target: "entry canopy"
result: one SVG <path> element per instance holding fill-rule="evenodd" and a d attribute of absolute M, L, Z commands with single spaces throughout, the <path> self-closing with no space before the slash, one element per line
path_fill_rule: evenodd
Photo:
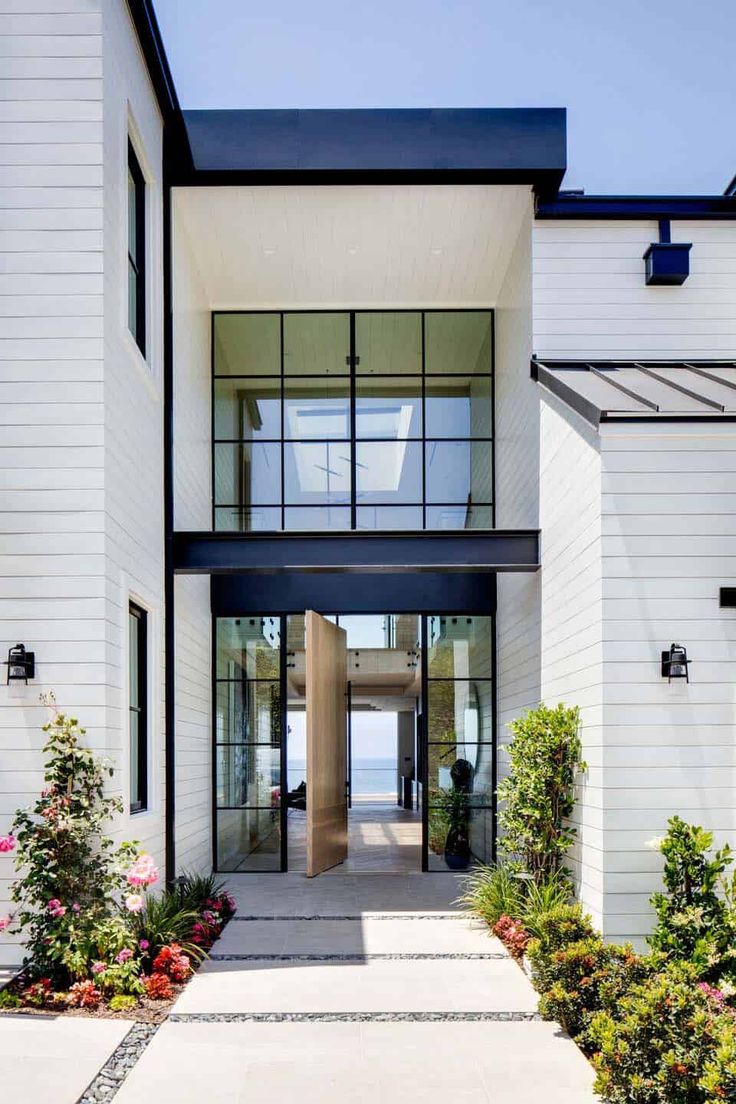
<path fill-rule="evenodd" d="M 666 360 L 616 361 L 562 361 L 537 358 L 531 361 L 531 376 L 543 387 L 554 394 L 594 426 L 604 421 L 695 420 L 736 420 L 736 361 Z"/>
<path fill-rule="evenodd" d="M 221 110 L 193 110 L 182 113 L 192 158 L 192 168 L 180 165 L 172 184 L 252 183 L 325 183 L 428 182 L 528 184 L 540 193 L 555 193 L 566 169 L 566 112 L 563 108 L 479 109 Z"/>

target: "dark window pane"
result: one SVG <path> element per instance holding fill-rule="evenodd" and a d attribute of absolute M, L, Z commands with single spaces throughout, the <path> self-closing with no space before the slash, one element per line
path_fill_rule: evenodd
<path fill-rule="evenodd" d="M 490 373 L 492 369 L 492 330 L 491 311 L 442 312 L 428 312 L 425 316 L 425 361 L 427 373 L 443 375 L 447 374 L 474 375 L 480 373 Z"/>
<path fill-rule="evenodd" d="M 356 444 L 356 478 L 357 500 L 360 505 L 375 503 L 389 504 L 420 503 L 422 499 L 421 442 L 397 441 L 393 442 L 360 442 Z"/>
<path fill-rule="evenodd" d="M 431 437 L 490 437 L 492 429 L 491 416 L 491 381 L 489 377 L 447 377 L 443 378 L 426 378 L 426 436 Z"/>
<path fill-rule="evenodd" d="M 441 617 L 436 616 L 428 618 L 428 674 L 429 678 L 452 679 L 485 679 L 492 677 L 492 644 L 493 622 L 491 617 L 479 616 L 465 616 Z"/>
<path fill-rule="evenodd" d="M 277 681 L 243 681 L 218 682 L 216 690 L 216 739 L 218 743 L 258 743 L 275 744 L 279 742 L 281 733 L 280 708 L 280 687 Z"/>
<path fill-rule="evenodd" d="M 287 507 L 285 511 L 285 522 L 284 527 L 286 531 L 316 531 L 349 530 L 351 526 L 351 513 L 349 507 L 341 506 L 320 506 L 316 507 Z"/>
<path fill-rule="evenodd" d="M 375 506 L 360 506 L 357 510 L 357 528 L 375 530 L 419 530 L 423 528 L 422 506 Z"/>
<path fill-rule="evenodd" d="M 284 315 L 284 371 L 286 375 L 348 375 L 350 370 L 349 364 L 350 344 L 350 314 L 342 313 L 288 313 Z"/>
<path fill-rule="evenodd" d="M 243 617 L 237 618 L 217 618 L 216 627 L 217 679 L 238 679 L 244 676 L 251 679 L 275 679 L 279 678 L 280 626 L 278 617 Z"/>
<path fill-rule="evenodd" d="M 361 439 L 373 439 L 380 438 L 392 440 L 420 437 L 422 433 L 422 378 L 394 378 L 380 378 L 358 379 L 356 383 L 356 436 Z"/>
<path fill-rule="evenodd" d="M 350 444 L 346 442 L 317 442 L 291 443 L 285 445 L 284 459 L 285 463 L 285 500 L 291 505 L 348 504 L 350 499 Z"/>
<path fill-rule="evenodd" d="M 452 505 L 448 506 L 427 506 L 426 511 L 426 530 L 447 529 L 486 529 L 493 528 L 493 518 L 492 505 L 485 506 Z"/>
<path fill-rule="evenodd" d="M 492 682 L 488 681 L 435 681 L 430 679 L 428 686 L 428 739 L 430 743 L 473 743 L 493 741 L 492 709 Z M 470 664 L 467 660 L 464 665 L 458 664 L 459 671 Z M 488 650 L 492 646 L 489 639 Z"/>
<path fill-rule="evenodd" d="M 148 655 L 148 624 L 146 611 L 132 602 L 129 605 L 128 628 L 128 708 L 129 730 L 129 790 L 130 812 L 137 812 L 146 809 L 148 804 L 148 683 L 147 675 Z"/>
<path fill-rule="evenodd" d="M 470 807 L 462 822 L 468 839 L 470 850 L 469 866 L 478 863 L 490 863 L 493 852 L 493 820 L 491 808 L 480 808 Z M 445 847 L 449 830 L 453 820 L 451 813 L 446 804 L 428 808 L 429 834 L 428 866 L 430 871 L 444 871 L 457 868 L 448 864 L 448 858 L 452 863 L 452 854 L 445 855 Z"/>
<path fill-rule="evenodd" d="M 275 504 L 281 501 L 281 446 L 277 443 L 243 443 L 239 444 L 216 444 L 214 449 L 215 471 L 215 504 L 248 507 L 253 504 Z"/>
<path fill-rule="evenodd" d="M 276 871 L 280 869 L 281 836 L 280 831 L 280 814 L 278 809 L 249 808 L 251 809 L 220 810 L 217 814 L 217 868 L 223 872 L 245 872 Z"/>
<path fill-rule="evenodd" d="M 219 314 L 214 315 L 214 367 L 216 375 L 279 375 L 281 370 L 280 335 L 280 316 L 276 314 Z"/>
<path fill-rule="evenodd" d="M 491 441 L 427 441 L 425 447 L 426 481 L 426 502 L 442 504 L 490 503 L 492 499 L 492 456 Z"/>
<path fill-rule="evenodd" d="M 242 532 L 260 532 L 265 531 L 272 532 L 281 530 L 281 507 L 262 507 L 242 508 L 237 506 L 219 507 L 214 510 L 216 531 Z"/>
<path fill-rule="evenodd" d="M 129 166 L 128 173 L 128 251 L 130 260 L 136 265 L 138 260 L 137 255 L 137 208 L 136 181 Z"/>
<path fill-rule="evenodd" d="M 284 434 L 286 438 L 304 440 L 315 439 L 347 440 L 350 436 L 350 389 L 348 380 L 340 379 L 298 378 L 285 381 L 284 389 Z"/>
<path fill-rule="evenodd" d="M 452 743 L 448 744 L 429 744 L 428 750 L 429 788 L 430 802 L 437 805 L 448 802 L 454 789 L 459 789 L 466 794 L 468 805 L 492 805 L 493 765 L 493 744 Z"/>
<path fill-rule="evenodd" d="M 355 371 L 361 375 L 389 375 L 422 374 L 421 313 L 393 312 L 378 312 L 362 313 L 358 312 L 355 319 L 356 337 L 356 355 L 360 358 Z"/>
<path fill-rule="evenodd" d="M 216 796 L 218 808 L 228 807 L 253 806 L 278 808 L 280 801 L 280 748 L 267 745 L 231 745 L 216 747 L 217 791 Z"/>
<path fill-rule="evenodd" d="M 239 379 L 235 380 L 219 379 L 215 381 L 214 394 L 214 431 L 216 439 L 227 440 L 279 439 L 281 435 L 281 381 L 275 379 Z"/>

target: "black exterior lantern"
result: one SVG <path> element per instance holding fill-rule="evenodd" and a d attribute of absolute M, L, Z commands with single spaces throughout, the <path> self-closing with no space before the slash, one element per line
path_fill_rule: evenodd
<path fill-rule="evenodd" d="M 659 222 L 659 242 L 651 243 L 643 255 L 645 262 L 645 283 L 649 286 L 678 286 L 683 284 L 689 275 L 689 254 L 692 247 L 691 243 L 671 242 L 669 220 L 664 219 Z"/>
<path fill-rule="evenodd" d="M 662 651 L 662 665 L 661 669 L 662 677 L 666 677 L 670 683 L 673 679 L 678 679 L 683 678 L 689 682 L 688 666 L 690 662 L 687 657 L 686 648 L 680 644 L 672 643 L 668 651 Z"/>
<path fill-rule="evenodd" d="M 7 663 L 7 683 L 16 682 L 26 683 L 35 677 L 35 653 L 26 651 L 24 644 L 19 644 L 9 649 Z"/>

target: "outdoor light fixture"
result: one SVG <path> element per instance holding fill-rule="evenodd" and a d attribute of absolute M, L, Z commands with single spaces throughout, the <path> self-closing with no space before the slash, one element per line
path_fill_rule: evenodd
<path fill-rule="evenodd" d="M 21 682 L 26 683 L 35 677 L 35 654 L 27 651 L 23 643 L 9 649 L 7 662 L 7 683 L 14 682 Z"/>
<path fill-rule="evenodd" d="M 669 650 L 661 652 L 661 669 L 662 677 L 666 677 L 669 683 L 673 679 L 685 678 L 689 683 L 688 666 L 690 662 L 687 657 L 686 648 L 680 644 L 672 643 Z"/>
<path fill-rule="evenodd" d="M 645 283 L 650 286 L 681 286 L 689 276 L 689 253 L 692 247 L 691 243 L 671 242 L 670 223 L 669 219 L 659 219 L 659 242 L 650 244 L 643 256 L 645 263 Z"/>

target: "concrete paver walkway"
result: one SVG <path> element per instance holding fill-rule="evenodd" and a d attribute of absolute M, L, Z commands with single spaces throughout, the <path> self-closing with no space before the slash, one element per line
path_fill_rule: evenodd
<path fill-rule="evenodd" d="M 219 1104 L 329 1104 L 332 1100 L 341 1104 L 434 1104 L 443 1099 L 469 1104 L 594 1104 L 591 1069 L 573 1042 L 554 1025 L 535 1019 L 536 997 L 527 979 L 482 927 L 461 917 L 452 902 L 458 887 L 449 875 L 384 876 L 331 874 L 310 881 L 297 875 L 234 878 L 239 911 L 215 949 L 215 957 L 202 967 L 115 1097 L 115 1104 L 197 1104 L 212 1099 Z"/>

